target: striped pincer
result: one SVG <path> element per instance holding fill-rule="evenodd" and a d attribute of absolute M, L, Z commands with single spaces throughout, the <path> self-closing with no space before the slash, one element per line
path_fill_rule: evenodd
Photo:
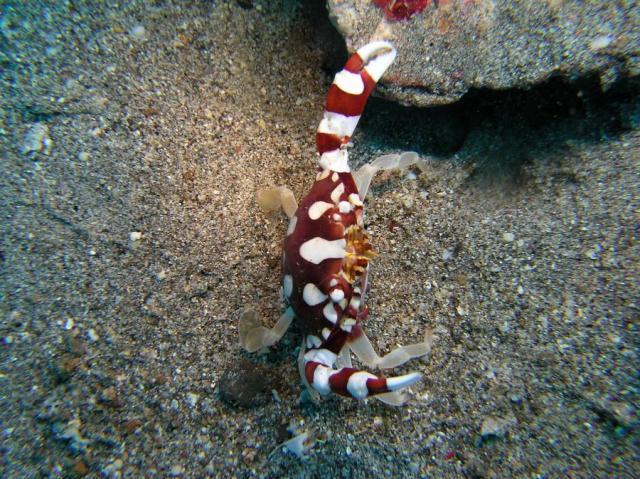
<path fill-rule="evenodd" d="M 251 352 L 273 344 L 282 337 L 295 317 L 305 335 L 299 358 L 299 368 L 304 383 L 323 397 L 331 392 L 358 399 L 374 396 L 386 403 L 396 405 L 404 403 L 407 398 L 403 390 L 421 379 L 419 372 L 387 378 L 352 367 L 350 351 L 354 352 L 360 362 L 371 368 L 394 368 L 413 358 L 424 356 L 430 352 L 430 335 L 426 334 L 424 342 L 397 348 L 381 358 L 374 349 L 360 325 L 369 312 L 364 302 L 369 262 L 375 255 L 363 224 L 363 201 L 372 177 L 378 170 L 402 168 L 417 162 L 418 158 L 414 152 L 381 157 L 352 174 L 348 162 L 347 146 L 375 84 L 394 60 L 397 52 L 389 42 L 377 41 L 365 45 L 349 58 L 343 70 L 337 73 L 328 93 L 324 114 L 317 131 L 316 139 L 319 158 L 319 168 L 313 188 L 297 207 L 290 190 L 281 187 L 259 192 L 259 200 L 265 207 L 282 207 L 291 218 L 284 243 L 283 268 L 283 292 L 288 308 L 272 329 L 261 326 L 253 311 L 244 311 L 240 321 L 241 344 Z"/>

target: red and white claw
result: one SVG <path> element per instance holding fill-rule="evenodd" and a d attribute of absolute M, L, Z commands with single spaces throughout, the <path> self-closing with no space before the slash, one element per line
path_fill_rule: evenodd
<path fill-rule="evenodd" d="M 423 376 L 419 373 L 410 373 L 405 375 L 389 378 L 382 378 L 368 372 L 351 367 L 343 367 L 337 370 L 333 366 L 338 356 L 326 349 L 313 349 L 306 352 L 304 356 L 304 376 L 309 385 L 322 396 L 332 393 L 361 400 L 373 396 L 391 404 L 402 404 L 405 399 L 404 395 L 391 394 L 402 390 L 418 382 Z M 385 401 L 385 395 L 389 400 Z"/>

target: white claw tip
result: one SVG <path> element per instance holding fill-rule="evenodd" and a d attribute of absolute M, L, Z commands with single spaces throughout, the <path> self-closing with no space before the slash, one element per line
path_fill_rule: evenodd
<path fill-rule="evenodd" d="M 406 375 L 390 378 L 387 379 L 387 388 L 391 391 L 396 391 L 410 386 L 416 383 L 422 379 L 422 375 L 419 373 L 411 373 Z"/>
<path fill-rule="evenodd" d="M 365 68 L 375 83 L 377 82 L 394 60 L 396 56 L 396 51 L 391 43 L 384 41 L 374 41 L 358 49 L 357 53 L 366 65 Z"/>

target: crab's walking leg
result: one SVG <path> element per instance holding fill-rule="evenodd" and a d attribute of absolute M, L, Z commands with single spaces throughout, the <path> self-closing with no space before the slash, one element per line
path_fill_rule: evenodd
<path fill-rule="evenodd" d="M 255 310 L 249 308 L 242 312 L 239 321 L 240 344 L 247 352 L 254 352 L 263 348 L 271 346 L 281 339 L 291 324 L 295 315 L 291 308 L 287 308 L 273 328 L 268 328 L 262 325 Z M 283 187 L 274 187 L 257 191 L 257 202 L 265 211 L 273 211 L 282 208 L 294 225 L 296 221 L 292 219 L 297 208 L 297 203 L 290 189 Z"/>
<path fill-rule="evenodd" d="M 372 162 L 364 165 L 353 174 L 354 179 L 360 196 L 363 200 L 366 197 L 371 181 L 378 171 L 397 169 L 403 169 L 419 162 L 420 159 L 417 153 L 409 151 L 399 154 L 391 154 L 382 156 L 377 158 Z"/>
<path fill-rule="evenodd" d="M 268 328 L 262 325 L 254 309 L 247 309 L 242 312 L 239 322 L 239 333 L 241 346 L 248 352 L 254 352 L 266 347 L 271 346 L 281 339 L 293 321 L 294 315 L 292 308 L 287 308 L 273 328 Z"/>
<path fill-rule="evenodd" d="M 282 208 L 290 220 L 297 210 L 298 206 L 292 191 L 288 188 L 281 186 L 262 189 L 257 191 L 257 200 L 260 207 L 267 211 L 274 211 Z"/>
<path fill-rule="evenodd" d="M 348 345 L 358 358 L 362 362 L 369 367 L 375 367 L 383 369 L 393 368 L 399 366 L 412 359 L 422 357 L 430 353 L 432 344 L 432 338 L 431 331 L 427 330 L 424 341 L 420 343 L 406 345 L 395 349 L 386 355 L 381 357 L 377 354 L 368 338 L 362 329 L 361 325 L 354 326 L 349 337 Z"/>

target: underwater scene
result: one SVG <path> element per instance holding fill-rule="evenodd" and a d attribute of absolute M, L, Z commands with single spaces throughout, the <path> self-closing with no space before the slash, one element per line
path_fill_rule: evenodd
<path fill-rule="evenodd" d="M 5 478 L 632 478 L 640 477 L 640 7 L 637 1 L 503 0 L 248 0 L 20 1 L 0 0 L 0 477 Z"/>

